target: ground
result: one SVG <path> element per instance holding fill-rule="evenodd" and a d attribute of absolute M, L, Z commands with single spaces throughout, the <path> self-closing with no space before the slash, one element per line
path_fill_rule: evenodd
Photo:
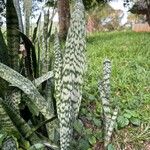
<path fill-rule="evenodd" d="M 150 64 L 150 43 L 149 41 L 150 37 L 149 33 L 120 32 L 119 32 L 107 32 L 103 33 L 96 33 L 87 37 L 87 59 L 88 63 L 87 67 L 87 71 L 85 79 L 85 84 L 83 92 L 83 99 L 81 107 L 80 116 L 81 120 L 83 121 L 82 132 L 83 133 L 79 138 L 84 145 L 86 145 L 87 149 L 81 145 L 79 150 L 86 150 L 90 148 L 97 150 L 101 149 L 102 137 L 101 126 L 103 121 L 101 114 L 101 101 L 99 97 L 98 85 L 98 81 L 102 75 L 102 63 L 106 57 L 111 60 L 112 64 L 111 89 L 111 100 L 112 106 L 118 105 L 120 109 L 112 140 L 113 141 L 111 146 L 118 150 L 122 149 L 131 150 L 129 149 L 135 150 L 142 149 L 149 150 L 150 148 L 150 106 Z M 89 141 L 89 145 L 87 144 Z"/>

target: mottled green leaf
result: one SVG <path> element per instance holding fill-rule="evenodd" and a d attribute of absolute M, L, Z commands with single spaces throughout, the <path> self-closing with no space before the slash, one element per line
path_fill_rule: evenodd
<path fill-rule="evenodd" d="M 114 144 L 109 144 L 107 150 L 115 150 L 114 146 L 112 145 Z"/>
<path fill-rule="evenodd" d="M 129 124 L 129 120 L 123 116 L 119 116 L 117 119 L 118 126 L 122 128 L 128 125 Z"/>
<path fill-rule="evenodd" d="M 0 136 L 0 146 L 1 146 L 4 139 L 6 138 L 7 134 L 5 133 L 1 133 Z"/>
<path fill-rule="evenodd" d="M 124 117 L 129 119 L 133 116 L 129 113 L 127 113 L 123 114 Z"/>
<path fill-rule="evenodd" d="M 36 143 L 38 144 L 35 144 L 28 149 L 30 150 L 44 150 L 44 145 L 40 143 Z"/>
<path fill-rule="evenodd" d="M 98 119 L 94 118 L 93 120 L 94 124 L 98 127 L 100 127 L 102 123 L 100 119 Z"/>
<path fill-rule="evenodd" d="M 76 120 L 74 123 L 74 128 L 78 133 L 82 133 L 83 129 L 83 124 L 80 120 Z"/>
<path fill-rule="evenodd" d="M 103 136 L 103 132 L 101 131 L 95 131 L 97 132 L 93 135 L 99 140 L 101 140 Z"/>
<path fill-rule="evenodd" d="M 130 117 L 130 121 L 133 125 L 137 126 L 140 126 L 141 121 L 137 118 L 132 117 L 131 119 Z"/>
<path fill-rule="evenodd" d="M 50 107 L 44 98 L 38 91 L 34 85 L 33 85 L 31 81 L 24 77 L 20 74 L 14 70 L 7 66 L 1 63 L 0 64 L 0 77 L 8 82 L 12 84 L 12 86 L 18 87 L 20 89 L 30 98 L 28 102 L 27 103 L 29 106 L 31 101 L 32 105 L 34 102 L 35 107 L 37 107 L 39 112 L 41 112 L 45 117 L 46 118 L 48 119 L 52 117 L 52 114 L 50 112 Z"/>
<path fill-rule="evenodd" d="M 95 96 L 93 95 L 89 95 L 89 100 L 91 101 L 95 100 Z"/>
<path fill-rule="evenodd" d="M 89 141 L 88 141 L 84 139 L 80 139 L 79 144 L 79 149 L 82 150 L 88 150 L 86 149 L 90 148 L 90 146 Z"/>
<path fill-rule="evenodd" d="M 18 150 L 18 143 L 16 138 L 12 136 L 9 136 L 5 138 L 2 143 L 2 147 L 1 150 Z"/>
<path fill-rule="evenodd" d="M 95 136 L 93 136 L 89 138 L 89 142 L 92 146 L 93 145 L 96 143 L 96 139 Z"/>
<path fill-rule="evenodd" d="M 90 135 L 91 137 L 92 133 L 93 133 L 91 128 L 89 128 L 85 130 L 85 132 L 86 136 Z"/>

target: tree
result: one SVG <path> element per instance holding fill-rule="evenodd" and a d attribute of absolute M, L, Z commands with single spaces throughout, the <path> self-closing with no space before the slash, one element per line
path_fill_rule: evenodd
<path fill-rule="evenodd" d="M 70 0 L 58 0 L 57 3 L 58 8 L 59 22 L 59 34 L 60 38 L 65 39 L 67 34 L 70 22 Z M 83 0 L 83 4 L 84 4 L 86 10 L 88 10 L 94 7 L 99 4 L 104 4 L 108 1 L 106 0 Z"/>
<path fill-rule="evenodd" d="M 58 0 L 57 3 L 58 8 L 59 22 L 59 34 L 60 38 L 65 39 L 67 35 L 68 30 L 70 22 L 70 11 L 69 0 Z"/>
<path fill-rule="evenodd" d="M 91 1 L 87 0 L 83 0 L 84 5 L 86 10 L 88 10 L 100 4 L 104 4 L 109 0 L 89 0 Z"/>
<path fill-rule="evenodd" d="M 139 14 L 146 15 L 146 18 L 150 26 L 150 0 L 142 0 L 137 2 L 136 2 L 131 9 L 130 12 L 135 14 Z"/>

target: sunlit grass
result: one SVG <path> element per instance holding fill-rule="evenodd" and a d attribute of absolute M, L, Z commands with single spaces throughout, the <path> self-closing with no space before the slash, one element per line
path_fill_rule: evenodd
<path fill-rule="evenodd" d="M 111 33 L 98 33 L 88 37 L 87 47 L 87 51 L 88 69 L 86 77 L 86 88 L 89 93 L 97 97 L 98 96 L 97 83 L 100 78 L 102 71 L 102 63 L 106 57 L 112 61 L 112 75 L 111 79 L 112 93 L 112 98 L 117 96 L 122 104 L 124 104 L 122 108 L 131 107 L 128 103 L 138 103 L 139 105 L 135 107 L 135 104 L 133 109 L 137 109 L 141 106 L 140 104 L 150 104 L 150 75 L 150 44 L 149 40 L 150 38 L 150 34 L 146 33 L 119 32 L 115 32 Z"/>
<path fill-rule="evenodd" d="M 150 62 L 150 33 L 144 33 L 122 32 L 107 32 L 103 33 L 96 33 L 87 37 L 87 59 L 88 63 L 87 67 L 87 71 L 85 79 L 85 84 L 83 92 L 83 99 L 81 109 L 81 115 L 85 115 L 90 119 L 98 116 L 101 111 L 99 94 L 98 89 L 98 81 L 101 77 L 102 73 L 102 64 L 105 58 L 111 59 L 112 65 L 111 88 L 111 99 L 114 105 L 119 105 L 120 109 L 119 115 L 121 115 L 127 110 L 136 112 L 137 116 L 140 120 L 142 125 L 144 122 L 145 124 L 150 123 Z M 134 136 L 134 130 L 136 134 L 136 131 L 133 126 L 129 126 L 130 129 L 126 130 L 129 131 L 129 135 L 132 133 Z M 127 137 L 131 143 L 133 137 Z M 148 138 L 149 134 L 145 137 L 145 141 Z M 134 139 L 138 139 L 136 136 Z M 141 126 L 138 127 L 140 130 Z"/>

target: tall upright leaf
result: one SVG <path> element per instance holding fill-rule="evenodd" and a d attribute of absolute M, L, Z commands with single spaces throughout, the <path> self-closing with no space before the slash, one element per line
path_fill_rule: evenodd
<path fill-rule="evenodd" d="M 22 18 L 21 9 L 20 5 L 19 0 L 13 0 L 14 4 L 17 14 L 19 23 L 19 27 L 20 31 L 24 33 L 23 22 Z"/>
<path fill-rule="evenodd" d="M 19 71 L 19 57 L 18 53 L 20 41 L 19 32 L 16 30 L 19 29 L 18 17 L 17 16 L 16 10 L 14 6 L 13 0 L 7 0 L 6 5 L 6 16 L 7 34 L 7 46 L 9 47 L 4 46 L 2 50 L 8 53 L 8 57 L 4 57 L 7 62 L 7 63 L 9 66 L 17 71 Z M 13 103 L 14 102 L 15 107 L 18 108 L 18 105 L 20 101 L 20 93 L 18 91 L 16 92 L 17 88 L 16 90 L 14 87 L 9 87 L 7 92 L 6 89 L 2 89 L 4 90 L 7 97 L 10 97 L 10 99 Z M 1 116 L 2 114 L 5 121 L 6 122 L 2 122 L 2 124 L 5 124 L 7 129 L 11 124 L 12 124 L 10 120 L 8 119 L 8 115 L 3 115 L 7 113 L 1 111 Z M 5 63 L 4 61 L 3 63 Z M 9 92 L 9 96 L 8 94 Z M 15 93 L 14 91 L 15 90 Z M 12 127 L 13 129 L 13 126 Z"/>
<path fill-rule="evenodd" d="M 48 37 L 49 18 L 50 13 L 49 8 L 47 11 L 45 8 L 44 13 L 44 18 L 43 31 L 42 42 L 43 40 L 42 44 L 41 59 L 41 73 L 44 74 L 49 71 L 51 65 L 50 63 L 51 59 L 50 61 L 50 55 L 49 38 L 51 37 Z M 42 84 L 42 89 L 44 92 L 45 100 L 46 98 L 47 102 L 51 108 L 51 113 L 54 114 L 54 107 L 53 98 L 53 94 L 52 90 L 53 92 L 52 84 L 51 80 L 47 80 L 46 82 Z M 47 129 L 49 138 L 51 139 L 55 136 L 53 134 L 54 132 L 56 127 L 54 126 L 57 126 L 53 123 L 49 123 L 46 125 Z"/>
<path fill-rule="evenodd" d="M 12 137 L 8 137 L 3 141 L 1 149 L 3 150 L 7 150 L 11 149 L 16 150 L 18 149 L 18 146 L 16 140 Z"/>
<path fill-rule="evenodd" d="M 61 87 L 62 75 L 63 61 L 62 52 L 61 50 L 59 38 L 57 33 L 56 32 L 54 43 L 54 54 L 55 58 L 54 65 L 54 71 L 55 87 L 55 95 L 56 103 L 58 107 L 57 106 L 58 116 L 60 113 L 59 107 L 61 100 L 60 101 L 61 96 L 61 89 L 62 85 Z"/>
<path fill-rule="evenodd" d="M 20 41 L 19 33 L 17 29 L 19 29 L 18 17 L 17 16 L 16 10 L 14 6 L 13 0 L 7 0 L 6 5 L 6 16 L 7 32 L 7 43 L 8 47 L 9 61 L 9 66 L 17 71 L 19 71 L 19 57 L 18 53 L 19 49 Z"/>
<path fill-rule="evenodd" d="M 118 113 L 118 107 L 117 107 L 113 110 L 113 114 L 112 111 L 112 110 L 110 102 L 110 80 L 111 68 L 111 64 L 110 60 L 106 59 L 103 63 L 103 78 L 101 82 L 99 82 L 99 90 L 102 103 L 103 112 L 104 122 L 104 148 L 107 149 L 109 144 L 110 144 L 111 137 L 114 129 L 114 125 L 116 121 Z"/>
<path fill-rule="evenodd" d="M 40 68 L 42 76 L 44 74 L 49 70 L 50 62 L 50 49 L 48 49 L 48 33 L 49 17 L 49 10 L 46 10 L 45 8 L 44 13 L 44 20 L 43 29 L 42 33 L 43 32 L 42 39 L 42 43 L 41 54 L 40 58 L 41 60 L 41 65 L 40 63 L 41 67 L 40 65 L 41 69 Z"/>
<path fill-rule="evenodd" d="M 0 27 L 0 62 L 4 63 L 4 64 L 8 65 L 8 51 L 7 46 L 4 39 L 1 29 Z"/>
<path fill-rule="evenodd" d="M 72 137 L 72 125 L 78 115 L 79 109 L 81 103 L 82 93 L 82 89 L 83 77 L 85 69 L 85 23 L 84 8 L 83 4 L 81 0 L 77 0 L 75 4 L 74 10 L 72 14 L 71 19 L 70 27 L 68 33 L 65 47 L 65 51 L 63 59 L 62 74 L 62 76 L 60 92 L 61 93 L 60 98 L 57 103 L 57 108 L 58 116 L 60 124 L 60 142 L 61 150 L 69 150 Z M 56 86 L 56 90 L 57 92 L 57 88 Z"/>
<path fill-rule="evenodd" d="M 22 38 L 26 53 L 26 55 L 24 59 L 25 59 L 25 70 L 26 74 L 25 76 L 31 80 L 35 79 L 37 76 L 37 62 L 35 48 L 31 41 L 26 35 L 21 32 L 19 32 L 21 37 Z"/>
<path fill-rule="evenodd" d="M 25 22 L 25 33 L 29 38 L 30 30 L 30 18 L 32 10 L 32 0 L 24 0 L 24 8 Z"/>
<path fill-rule="evenodd" d="M 5 64 L 8 65 L 8 51 L 7 46 L 3 37 L 3 35 L 0 27 L 0 62 Z M 0 80 L 0 84 L 1 82 L 0 87 L 0 96 L 4 96 L 5 90 L 6 92 L 7 85 L 6 81 L 5 83 L 1 78 Z"/>
<path fill-rule="evenodd" d="M 16 129 L 11 120 L 10 119 L 10 118 L 7 113 L 4 109 L 2 104 L 0 102 L 0 129 L 2 129 L 8 133 L 12 133 L 12 132 L 16 131 Z"/>

